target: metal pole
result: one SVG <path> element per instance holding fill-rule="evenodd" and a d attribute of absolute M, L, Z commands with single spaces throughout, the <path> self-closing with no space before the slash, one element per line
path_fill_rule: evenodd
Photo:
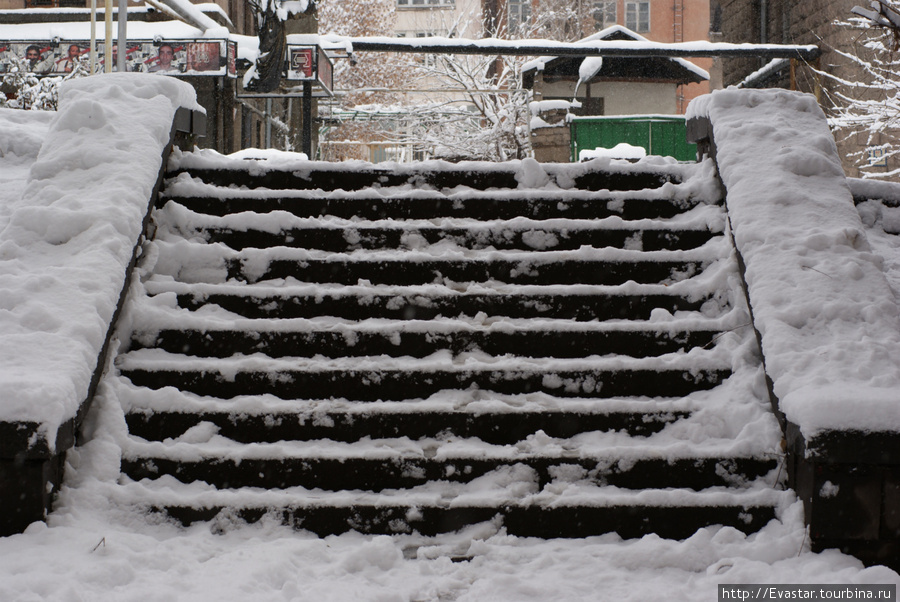
<path fill-rule="evenodd" d="M 117 71 L 124 72 L 127 70 L 126 62 L 127 38 L 127 6 L 128 0 L 119 0 L 118 5 L 118 17 L 117 21 L 118 29 Z"/>
<path fill-rule="evenodd" d="M 285 136 L 285 150 L 291 151 L 295 151 L 296 136 L 292 134 L 290 126 L 291 126 L 291 121 L 293 117 L 293 98 L 289 97 L 287 100 L 287 105 L 285 113 L 286 117 L 285 120 L 288 126 L 288 130 Z"/>
<path fill-rule="evenodd" d="M 810 61 L 822 54 L 816 46 L 807 46 L 768 44 L 738 44 L 705 42 L 667 43 L 633 43 L 603 41 L 590 45 L 573 43 L 548 45 L 530 45 L 528 40 L 513 43 L 501 40 L 486 41 L 456 39 L 449 41 L 431 42 L 429 37 L 420 43 L 418 39 L 404 42 L 377 38 L 346 38 L 353 44 L 354 52 L 390 52 L 428 54 L 456 54 L 494 56 L 570 56 L 582 57 L 593 56 L 635 58 L 658 57 L 674 58 L 709 57 L 730 57 L 798 58 Z"/>
<path fill-rule="evenodd" d="M 241 141 L 240 150 L 252 147 L 252 118 L 250 109 L 245 103 L 241 102 Z"/>
<path fill-rule="evenodd" d="M 271 144 L 272 124 L 271 120 L 272 106 L 272 99 L 267 97 L 266 102 L 266 117 L 265 140 L 265 148 L 271 148 Z"/>
<path fill-rule="evenodd" d="M 308 80 L 303 82 L 303 101 L 302 148 L 302 152 L 306 154 L 309 159 L 312 159 L 312 82 Z"/>
<path fill-rule="evenodd" d="M 112 51 L 113 42 L 112 27 L 112 0 L 105 0 L 105 38 L 104 61 L 104 73 L 112 73 L 113 54 Z"/>
<path fill-rule="evenodd" d="M 96 22 L 97 0 L 91 0 L 91 13 L 90 36 L 91 37 L 90 44 L 90 73 L 93 74 L 95 70 L 97 60 L 96 43 Z"/>

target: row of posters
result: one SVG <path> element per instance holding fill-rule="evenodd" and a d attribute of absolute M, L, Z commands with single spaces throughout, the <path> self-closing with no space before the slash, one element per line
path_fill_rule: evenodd
<path fill-rule="evenodd" d="M 129 41 L 126 51 L 127 70 L 134 72 L 162 73 L 173 75 L 203 75 L 236 77 L 236 43 L 224 40 L 203 40 Z M 89 43 L 82 41 L 61 41 L 55 44 L 45 41 L 26 41 L 22 42 L 0 42 L 0 74 L 14 70 L 17 60 L 23 62 L 27 70 L 38 75 L 63 75 L 73 70 L 78 60 L 86 61 L 90 51 Z M 97 51 L 99 64 L 103 66 L 105 59 L 105 44 L 99 42 Z M 113 64 L 115 65 L 117 48 L 113 45 Z"/>

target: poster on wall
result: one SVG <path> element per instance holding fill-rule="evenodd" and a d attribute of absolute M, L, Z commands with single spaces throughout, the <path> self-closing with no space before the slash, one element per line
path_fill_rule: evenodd
<path fill-rule="evenodd" d="M 87 50 L 87 45 L 81 46 L 77 43 L 55 45 L 48 41 L 22 41 L 20 42 L 0 42 L 0 73 L 6 73 L 16 70 L 19 65 L 26 71 L 39 74 L 63 74 L 73 69 L 74 62 L 80 54 L 82 49 Z"/>
<path fill-rule="evenodd" d="M 236 77 L 236 44 L 225 40 L 194 39 L 154 41 L 129 40 L 126 50 L 126 71 L 156 73 L 171 75 L 211 76 L 225 76 Z M 58 41 L 41 41 L 0 42 L 0 73 L 8 73 L 22 68 L 39 76 L 63 75 L 72 71 L 79 60 L 86 62 L 90 51 L 88 42 L 82 41 Z M 100 42 L 97 48 L 99 70 L 104 69 L 106 57 L 105 43 Z M 115 68 L 117 57 L 117 46 L 113 45 L 112 60 Z"/>

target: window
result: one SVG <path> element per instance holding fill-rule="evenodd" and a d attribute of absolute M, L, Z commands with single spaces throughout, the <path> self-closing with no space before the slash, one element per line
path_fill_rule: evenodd
<path fill-rule="evenodd" d="M 436 63 L 436 55 L 432 54 L 421 54 L 418 58 L 419 62 L 420 62 L 427 66 L 434 66 Z M 416 32 L 414 37 L 421 39 L 425 38 L 434 37 L 435 35 L 434 33 L 426 32 Z"/>
<path fill-rule="evenodd" d="M 26 0 L 26 8 L 39 7 L 71 7 L 86 8 L 86 0 Z"/>
<path fill-rule="evenodd" d="M 531 18 L 531 0 L 508 0 L 508 12 L 509 34 L 514 36 L 517 35 L 524 35 Z"/>
<path fill-rule="evenodd" d="M 626 12 L 625 25 L 627 28 L 637 32 L 648 32 L 650 29 L 650 2 L 626 2 Z"/>
<path fill-rule="evenodd" d="M 594 5 L 593 14 L 597 30 L 604 29 L 617 23 L 617 0 L 595 0 Z"/>
<path fill-rule="evenodd" d="M 397 8 L 408 8 L 449 7 L 451 8 L 455 6 L 455 0 L 397 0 Z"/>
<path fill-rule="evenodd" d="M 711 19 L 710 30 L 711 33 L 722 33 L 722 10 L 721 6 L 717 3 L 715 3 L 713 14 Z"/>

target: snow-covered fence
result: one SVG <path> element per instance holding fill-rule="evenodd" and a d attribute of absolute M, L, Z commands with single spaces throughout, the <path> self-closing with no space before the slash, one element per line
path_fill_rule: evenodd
<path fill-rule="evenodd" d="M 896 560 L 900 543 L 900 525 L 896 511 L 900 488 L 900 309 L 885 275 L 880 257 L 872 252 L 823 112 L 813 96 L 781 90 L 747 90 L 727 89 L 696 99 L 688 108 L 689 134 L 716 162 L 724 186 L 731 229 L 743 269 L 744 285 L 762 350 L 773 406 L 784 428 L 790 482 L 804 502 L 814 547 L 841 547 L 871 561 Z"/>
<path fill-rule="evenodd" d="M 140 241 L 154 196 L 161 181 L 162 167 L 178 129 L 195 125 L 190 111 L 201 111 L 192 86 L 171 78 L 149 78 L 138 74 L 119 73 L 68 81 L 60 90 L 59 107 L 30 174 L 23 194 L 0 237 L 0 400 L 0 534 L 15 532 L 42 518 L 61 479 L 65 451 L 73 445 L 104 367 L 117 312 L 129 285 L 128 276 L 140 250 Z"/>

